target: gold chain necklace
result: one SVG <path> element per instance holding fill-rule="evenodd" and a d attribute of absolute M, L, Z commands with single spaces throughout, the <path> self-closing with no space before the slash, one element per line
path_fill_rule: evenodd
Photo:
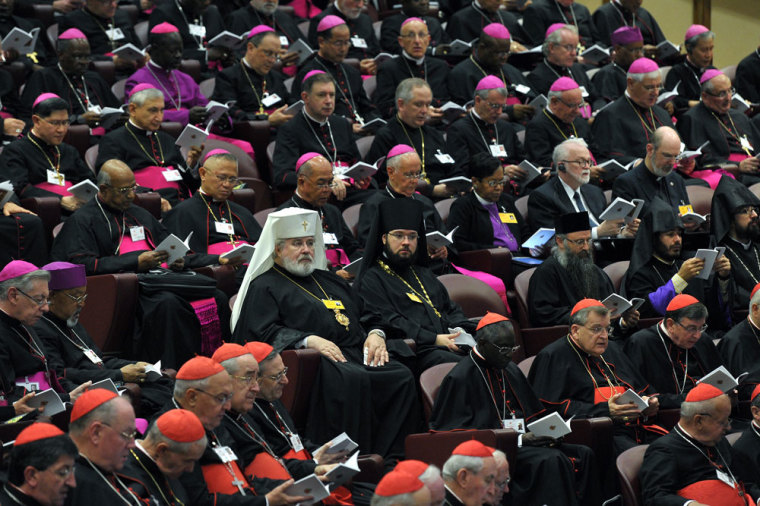
<path fill-rule="evenodd" d="M 334 310 L 335 319 L 340 325 L 344 326 L 346 331 L 349 331 L 350 320 L 349 320 L 348 316 L 340 312 L 340 309 L 344 309 L 343 305 L 337 303 L 340 301 L 333 301 L 332 297 L 328 296 L 320 284 L 314 277 L 313 275 L 310 275 L 311 279 L 315 282 L 326 298 L 327 299 L 321 299 L 310 291 L 295 281 L 275 266 L 274 270 L 290 281 L 312 297 L 321 302 L 329 309 Z"/>
<path fill-rule="evenodd" d="M 30 132 L 30 135 L 28 135 L 28 139 L 40 150 L 47 160 L 50 165 L 56 172 L 56 177 L 59 182 L 59 184 L 63 184 L 64 180 L 64 176 L 60 174 L 60 160 L 61 162 L 60 150 L 58 146 L 54 146 L 55 150 L 56 150 L 57 162 L 55 165 L 42 147 L 35 141 Z"/>
<path fill-rule="evenodd" d="M 128 122 L 125 126 L 125 128 L 131 135 L 135 140 L 148 159 L 153 162 L 159 162 L 159 165 L 163 167 L 165 163 L 163 152 L 160 140 L 155 132 L 151 134 L 156 136 L 156 141 L 158 145 L 160 157 L 160 160 L 159 160 L 150 154 L 148 152 L 137 137 L 133 131 L 129 127 Z"/>
<path fill-rule="evenodd" d="M 732 127 L 733 131 L 726 126 L 715 113 L 711 110 L 710 112 L 722 128 L 733 138 L 740 143 L 747 156 L 751 156 L 750 150 L 745 144 L 741 142 L 739 135 L 739 131 L 736 127 L 730 115 L 731 114 L 727 114 Z M 746 135 L 744 138 L 746 143 Z"/>
<path fill-rule="evenodd" d="M 567 335 L 566 338 L 569 344 L 576 354 L 590 377 L 595 389 L 603 399 L 608 400 L 610 399 L 604 396 L 599 390 L 598 384 L 592 374 L 589 366 L 586 361 L 582 358 L 575 346 L 571 341 L 569 335 Z M 602 371 L 605 378 L 611 391 L 611 395 L 614 395 L 615 387 L 620 385 L 615 385 L 611 382 L 609 377 Z M 614 379 L 614 374 L 609 366 L 603 356 L 600 355 L 599 359 L 600 358 Z"/>
<path fill-rule="evenodd" d="M 655 122 L 653 113 L 651 107 L 649 109 L 650 116 L 652 117 L 652 126 L 651 128 L 645 119 L 639 112 L 635 105 L 631 101 L 626 95 L 626 99 L 631 106 L 645 128 L 649 133 L 653 134 L 655 129 Z"/>
<path fill-rule="evenodd" d="M 421 140 L 421 148 L 422 154 L 417 153 L 420 158 L 421 160 L 421 177 L 426 183 L 430 184 L 430 180 L 427 176 L 425 168 L 425 144 L 424 135 L 422 129 L 418 128 L 420 134 Z M 410 143 L 413 148 L 417 152 L 417 150 L 402 120 L 396 115 L 396 119 L 401 126 L 406 136 Z"/>
<path fill-rule="evenodd" d="M 399 275 L 389 266 L 381 260 L 379 258 L 377 261 L 380 266 L 386 273 L 399 279 L 411 290 L 419 297 L 424 298 L 425 302 L 430 306 L 438 317 L 441 318 L 441 314 L 433 304 L 423 284 L 412 267 L 410 269 L 420 287 L 421 287 L 423 293 L 419 292 L 410 285 L 404 278 Z"/>
<path fill-rule="evenodd" d="M 259 109 L 258 114 L 267 114 L 265 110 L 262 102 L 262 98 L 266 98 L 267 94 L 266 89 L 266 80 L 262 78 L 262 95 L 260 96 L 256 90 L 254 85 L 249 75 L 245 65 L 241 59 L 240 65 L 241 65 L 243 72 L 247 79 L 249 84 L 255 95 L 259 104 Z"/>
<path fill-rule="evenodd" d="M 559 132 L 566 141 L 568 138 L 559 126 L 549 114 L 549 112 L 548 114 L 545 107 L 542 111 L 545 116 L 553 123 L 555 127 Z M 577 131 L 574 125 L 574 123 L 570 123 L 571 126 L 573 130 L 574 137 L 578 137 Z"/>
<path fill-rule="evenodd" d="M 130 452 L 135 459 L 141 467 L 149 476 L 161 495 L 164 500 L 168 506 L 172 506 L 174 503 L 168 500 L 161 487 L 156 480 L 151 472 L 147 469 L 133 449 L 130 449 Z M 184 503 L 178 499 L 174 493 L 168 481 L 166 479 L 170 494 L 176 503 L 182 506 L 184 506 Z"/>
<path fill-rule="evenodd" d="M 200 191 L 197 192 L 203 201 L 212 217 L 215 222 L 219 221 L 216 217 L 208 202 L 205 198 L 203 193 Z M 229 200 L 225 200 L 228 209 L 228 213 L 230 218 L 229 220 L 233 227 L 233 233 L 234 231 L 234 225 L 232 222 L 232 215 Z M 234 232 L 233 234 L 228 234 L 229 240 L 229 244 L 236 246 L 237 242 L 235 240 Z"/>

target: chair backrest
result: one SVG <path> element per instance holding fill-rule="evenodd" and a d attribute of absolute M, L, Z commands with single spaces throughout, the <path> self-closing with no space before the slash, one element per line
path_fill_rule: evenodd
<path fill-rule="evenodd" d="M 738 65 L 734 64 L 723 68 L 722 71 L 729 78 L 733 85 L 735 82 L 736 71 L 738 66 Z"/>
<path fill-rule="evenodd" d="M 672 66 L 662 66 L 664 67 L 660 67 L 660 71 L 662 78 L 662 83 L 666 82 L 666 79 L 669 72 L 672 68 Z"/>
<path fill-rule="evenodd" d="M 266 150 L 267 156 L 270 166 L 274 167 L 273 166 L 273 157 L 276 145 L 276 141 L 271 141 L 267 146 Z"/>
<path fill-rule="evenodd" d="M 605 190 L 603 193 L 604 196 L 607 204 L 609 205 L 611 202 L 612 190 Z"/>
<path fill-rule="evenodd" d="M 372 100 L 373 97 L 376 90 L 377 84 L 376 76 L 373 75 L 363 80 L 363 87 L 369 99 Z"/>
<path fill-rule="evenodd" d="M 515 207 L 525 221 L 527 222 L 528 216 L 528 195 L 526 195 L 516 199 L 514 203 L 515 203 Z"/>
<path fill-rule="evenodd" d="M 215 78 L 211 78 L 200 81 L 199 87 L 201 92 L 206 98 L 210 98 L 213 94 L 215 87 Z"/>
<path fill-rule="evenodd" d="M 424 413 L 426 422 L 429 420 L 435 400 L 436 400 L 443 378 L 452 370 L 456 362 L 439 364 L 429 368 L 422 372 L 420 376 L 420 385 L 422 396 Z"/>
<path fill-rule="evenodd" d="M 345 222 L 355 237 L 357 236 L 358 225 L 361 207 L 364 204 L 360 203 L 351 206 L 345 209 L 342 214 Z"/>
<path fill-rule="evenodd" d="M 269 207 L 271 208 L 264 209 L 255 213 L 254 217 L 263 229 L 266 222 L 268 215 L 275 211 L 277 209 L 274 207 Z"/>
<path fill-rule="evenodd" d="M 91 276 L 87 276 L 88 301 L 81 313 L 80 321 L 102 351 L 106 354 L 116 354 L 120 356 L 128 356 L 131 352 L 132 336 L 137 308 L 139 287 L 137 275 L 133 273 L 121 273 Z"/>
<path fill-rule="evenodd" d="M 447 198 L 439 201 L 434 204 L 436 209 L 440 216 L 443 222 L 446 223 L 449 215 L 451 206 L 456 199 L 454 198 Z"/>
<path fill-rule="evenodd" d="M 630 262 L 626 260 L 627 261 L 621 261 L 615 262 L 604 267 L 603 269 L 613 283 L 614 288 L 617 293 L 619 293 L 622 279 L 629 266 Z"/>
<path fill-rule="evenodd" d="M 370 135 L 370 136 L 361 137 L 356 141 L 357 147 L 360 153 L 360 157 L 363 161 L 368 153 L 374 140 L 374 136 Z M 368 161 L 368 163 L 372 163 L 375 161 Z"/>
<path fill-rule="evenodd" d="M 134 27 L 135 33 L 140 42 L 143 47 L 147 46 L 148 42 L 149 21 L 142 21 L 135 24 Z"/>
<path fill-rule="evenodd" d="M 156 192 L 148 192 L 144 193 L 135 193 L 134 204 L 148 211 L 157 219 L 161 219 L 161 195 Z"/>
<path fill-rule="evenodd" d="M 291 78 L 285 79 L 283 83 L 289 93 L 293 90 L 292 89 L 293 83 L 295 79 L 294 77 L 289 77 Z"/>
<path fill-rule="evenodd" d="M 699 214 L 704 215 L 711 212 L 712 199 L 714 191 L 708 187 L 693 185 L 687 185 L 686 188 L 690 203 L 695 212 Z"/>
<path fill-rule="evenodd" d="M 254 189 L 250 188 L 242 188 L 240 189 L 235 189 L 230 196 L 230 200 L 236 203 L 241 205 L 247 209 L 253 214 L 255 209 L 255 204 L 256 198 Z"/>
<path fill-rule="evenodd" d="M 201 66 L 199 60 L 189 59 L 183 59 L 180 64 L 179 70 L 189 75 L 197 84 L 200 80 L 201 74 Z"/>
<path fill-rule="evenodd" d="M 748 188 L 751 192 L 760 198 L 760 183 L 755 183 Z"/>
<path fill-rule="evenodd" d="M 270 125 L 268 120 L 258 120 L 252 121 L 236 122 L 233 127 L 233 138 L 248 140 L 251 144 L 254 150 L 255 159 L 256 163 L 257 175 L 239 174 L 241 176 L 255 177 L 263 180 L 271 185 L 271 169 L 269 160 L 267 158 L 266 148 L 270 141 Z"/>
<path fill-rule="evenodd" d="M 125 90 L 125 86 L 127 79 L 125 78 L 112 83 L 111 90 L 120 103 L 124 103 L 126 96 Z"/>
<path fill-rule="evenodd" d="M 642 505 L 639 475 L 645 452 L 649 445 L 640 445 L 629 449 L 620 454 L 617 458 L 616 463 L 623 501 L 624 506 L 638 506 Z"/>
<path fill-rule="evenodd" d="M 518 308 L 513 308 L 513 312 L 516 312 L 518 317 L 518 322 L 523 329 L 531 327 L 528 309 L 528 305 L 527 301 L 528 295 L 528 291 L 530 279 L 536 268 L 531 268 L 522 272 L 515 277 L 514 287 L 517 294 L 518 304 Z"/>
<path fill-rule="evenodd" d="M 184 128 L 183 123 L 169 121 L 165 121 L 161 123 L 160 130 L 165 132 L 172 136 L 175 139 L 177 139 Z"/>
<path fill-rule="evenodd" d="M 113 61 L 107 60 L 94 60 L 90 62 L 90 68 L 99 74 L 106 82 L 110 86 L 114 84 L 115 80 L 115 65 Z"/>
<path fill-rule="evenodd" d="M 443 284 L 447 291 L 451 300 L 460 305 L 464 313 L 468 318 L 481 317 L 485 315 L 487 311 L 495 312 L 504 316 L 508 316 L 504 303 L 500 297 L 489 285 L 484 282 L 472 277 L 459 274 L 446 274 L 438 277 L 438 280 Z"/>
<path fill-rule="evenodd" d="M 97 172 L 95 165 L 97 158 L 99 150 L 99 144 L 96 144 L 87 149 L 85 153 L 84 159 L 88 167 L 92 172 L 96 174 Z"/>
<path fill-rule="evenodd" d="M 297 25 L 299 29 L 303 35 L 304 40 L 308 39 L 309 26 L 310 22 L 311 21 L 308 20 L 301 22 Z"/>
<path fill-rule="evenodd" d="M 535 356 L 530 356 L 521 361 L 518 365 L 518 367 L 524 375 L 527 378 L 529 374 L 532 364 L 535 359 Z"/>
<path fill-rule="evenodd" d="M 254 190 L 255 194 L 255 206 L 252 212 L 257 212 L 273 206 L 273 198 L 271 189 L 265 181 L 257 178 L 253 178 L 241 177 L 241 180 L 245 183 L 247 187 Z"/>
<path fill-rule="evenodd" d="M 46 33 L 49 42 L 52 47 L 56 47 L 56 43 L 58 39 L 58 24 L 54 23 L 47 28 Z"/>
<path fill-rule="evenodd" d="M 64 142 L 75 147 L 83 159 L 90 146 L 90 138 L 91 140 L 90 127 L 85 124 L 83 125 L 70 125 L 64 138 Z"/>

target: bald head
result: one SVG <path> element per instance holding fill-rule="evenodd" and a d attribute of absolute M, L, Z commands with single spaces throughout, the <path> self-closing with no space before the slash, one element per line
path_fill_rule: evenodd
<path fill-rule="evenodd" d="M 123 212 L 131 206 L 134 199 L 134 191 L 136 187 L 135 178 L 133 172 L 123 161 L 116 159 L 112 159 L 105 162 L 101 167 L 97 179 L 99 190 L 99 197 L 103 203 L 117 211 Z"/>
<path fill-rule="evenodd" d="M 681 140 L 677 131 L 671 127 L 664 126 L 656 129 L 652 137 L 652 142 L 647 145 L 647 151 L 645 163 L 648 170 L 658 177 L 662 177 L 671 173 L 675 165 L 675 160 L 681 150 Z"/>

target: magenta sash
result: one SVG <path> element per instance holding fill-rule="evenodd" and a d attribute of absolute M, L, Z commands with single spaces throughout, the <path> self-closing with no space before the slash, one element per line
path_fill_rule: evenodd
<path fill-rule="evenodd" d="M 732 162 L 740 162 L 748 158 L 749 158 L 749 156 L 743 153 L 730 153 L 728 157 L 728 160 Z"/>
<path fill-rule="evenodd" d="M 507 98 L 506 104 L 509 105 L 516 105 L 521 104 L 521 102 L 519 98 L 514 96 L 511 96 Z"/>
<path fill-rule="evenodd" d="M 162 172 L 166 170 L 170 170 L 175 167 L 148 166 L 134 171 L 135 179 L 136 183 L 140 186 L 153 189 L 157 189 L 172 188 L 178 191 L 181 189 L 178 181 L 167 181 Z"/>
<path fill-rule="evenodd" d="M 28 391 L 42 391 L 52 388 L 44 371 L 38 371 L 38 372 L 28 376 L 17 377 L 15 380 L 16 385 L 24 388 Z"/>
<path fill-rule="evenodd" d="M 305 19 L 310 19 L 315 16 L 322 12 L 322 10 L 315 6 L 311 1 L 307 0 L 292 0 L 289 4 L 294 10 L 295 15 L 300 18 Z"/>
<path fill-rule="evenodd" d="M 207 254 L 220 255 L 226 253 L 229 251 L 242 244 L 248 244 L 247 241 L 237 240 L 234 245 L 233 245 L 228 242 L 221 242 L 209 244 L 207 248 Z"/>
<path fill-rule="evenodd" d="M 488 273 L 477 271 L 473 271 L 457 266 L 452 263 L 451 265 L 460 273 L 464 275 L 469 276 L 484 282 L 490 286 L 499 296 L 502 300 L 508 313 L 512 314 L 506 297 L 506 290 L 504 282 L 499 278 Z"/>
<path fill-rule="evenodd" d="M 6 119 L 13 118 L 13 115 L 7 112 L 1 111 L 0 112 L 0 118 Z"/>
<path fill-rule="evenodd" d="M 100 126 L 93 128 L 91 128 L 91 135 L 94 136 L 101 136 L 105 135 L 106 131 L 104 127 Z"/>
<path fill-rule="evenodd" d="M 71 196 L 73 195 L 66 190 L 72 186 L 73 186 L 71 182 L 65 180 L 63 186 L 49 183 L 47 181 L 33 185 L 34 187 L 54 193 L 63 196 Z"/>
<path fill-rule="evenodd" d="M 233 145 L 241 149 L 253 160 L 255 160 L 255 156 L 254 151 L 252 146 L 249 142 L 237 139 L 222 136 L 212 133 L 210 133 L 208 137 L 210 139 L 214 139 L 222 141 Z"/>
<path fill-rule="evenodd" d="M 132 240 L 127 231 L 127 233 L 123 236 L 120 249 L 119 254 L 122 255 L 136 251 L 151 251 L 152 249 L 146 240 L 136 241 L 132 241 Z"/>
<path fill-rule="evenodd" d="M 327 259 L 331 267 L 335 267 L 349 265 L 350 261 L 347 255 L 344 250 L 340 248 L 334 249 L 326 249 L 326 255 Z"/>
<path fill-rule="evenodd" d="M 715 190 L 720 180 L 721 176 L 726 176 L 735 179 L 735 176 L 729 172 L 721 168 L 696 171 L 698 170 L 693 171 L 690 175 L 692 177 L 701 179 L 707 182 L 712 189 Z"/>
<path fill-rule="evenodd" d="M 587 105 L 582 106 L 580 110 L 581 110 L 581 115 L 584 119 L 588 119 L 592 117 L 592 110 L 590 104 L 585 104 Z"/>
<path fill-rule="evenodd" d="M 221 326 L 219 320 L 216 301 L 213 297 L 204 299 L 197 300 L 190 303 L 200 323 L 201 329 L 201 354 L 210 357 L 218 347 L 222 346 L 221 331 Z"/>

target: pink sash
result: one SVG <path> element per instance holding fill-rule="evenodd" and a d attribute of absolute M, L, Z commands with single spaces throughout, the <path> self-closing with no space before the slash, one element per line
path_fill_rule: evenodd
<path fill-rule="evenodd" d="M 172 188 L 178 191 L 181 189 L 178 181 L 167 181 L 162 172 L 166 170 L 170 170 L 174 168 L 172 167 L 148 166 L 134 171 L 135 179 L 136 183 L 140 186 L 153 189 L 157 189 Z"/>
<path fill-rule="evenodd" d="M 326 249 L 326 255 L 327 259 L 331 267 L 343 266 L 348 265 L 350 261 L 344 250 L 340 248 L 334 249 Z"/>
<path fill-rule="evenodd" d="M 201 354 L 210 357 L 214 352 L 218 348 L 222 345 L 222 336 L 216 301 L 213 297 L 194 301 L 190 303 L 200 323 L 201 329 Z"/>
<path fill-rule="evenodd" d="M 690 175 L 692 177 L 701 179 L 707 182 L 712 189 L 715 190 L 722 176 L 726 176 L 735 179 L 735 176 L 729 172 L 721 168 L 696 171 L 698 170 L 693 171 Z"/>
<path fill-rule="evenodd" d="M 123 236 L 119 254 L 122 255 L 136 251 L 151 251 L 152 249 L 146 240 L 136 241 L 132 241 L 132 240 L 127 230 L 127 233 Z"/>
<path fill-rule="evenodd" d="M 518 105 L 522 103 L 518 97 L 511 96 L 507 98 L 506 104 L 509 105 Z"/>
<path fill-rule="evenodd" d="M 248 244 L 247 241 L 238 240 L 234 246 L 228 242 L 221 242 L 209 244 L 207 248 L 207 254 L 220 255 L 226 253 L 229 251 L 242 244 Z"/>
<path fill-rule="evenodd" d="M 499 278 L 488 273 L 477 271 L 473 271 L 457 266 L 452 263 L 451 265 L 460 273 L 464 275 L 469 276 L 484 282 L 490 286 L 499 296 L 503 302 L 508 313 L 512 314 L 506 297 L 506 290 L 504 282 Z"/>
<path fill-rule="evenodd" d="M 321 9 L 317 8 L 310 0 L 292 0 L 289 4 L 294 10 L 296 16 L 307 20 L 321 13 Z"/>
<path fill-rule="evenodd" d="M 581 108 L 581 114 L 584 119 L 588 119 L 592 117 L 592 110 L 590 105 L 588 104 L 587 104 L 582 107 Z"/>
<path fill-rule="evenodd" d="M 732 162 L 740 162 L 748 158 L 749 158 L 749 156 L 743 153 L 730 153 L 728 157 L 728 160 Z"/>
<path fill-rule="evenodd" d="M 38 371 L 38 372 L 28 376 L 17 377 L 15 380 L 16 385 L 24 388 L 28 391 L 42 391 L 52 388 L 44 371 Z"/>
<path fill-rule="evenodd" d="M 49 183 L 47 181 L 33 185 L 34 187 L 54 193 L 63 196 L 71 196 L 73 195 L 66 190 L 72 186 L 73 186 L 71 182 L 65 180 L 63 186 Z"/>
<path fill-rule="evenodd" d="M 91 128 L 91 132 L 90 130 L 92 136 L 101 136 L 105 135 L 106 131 L 104 127 L 100 126 L 93 128 Z"/>
<path fill-rule="evenodd" d="M 6 119 L 13 118 L 13 115 L 7 112 L 1 111 L 0 112 L 0 118 Z"/>

